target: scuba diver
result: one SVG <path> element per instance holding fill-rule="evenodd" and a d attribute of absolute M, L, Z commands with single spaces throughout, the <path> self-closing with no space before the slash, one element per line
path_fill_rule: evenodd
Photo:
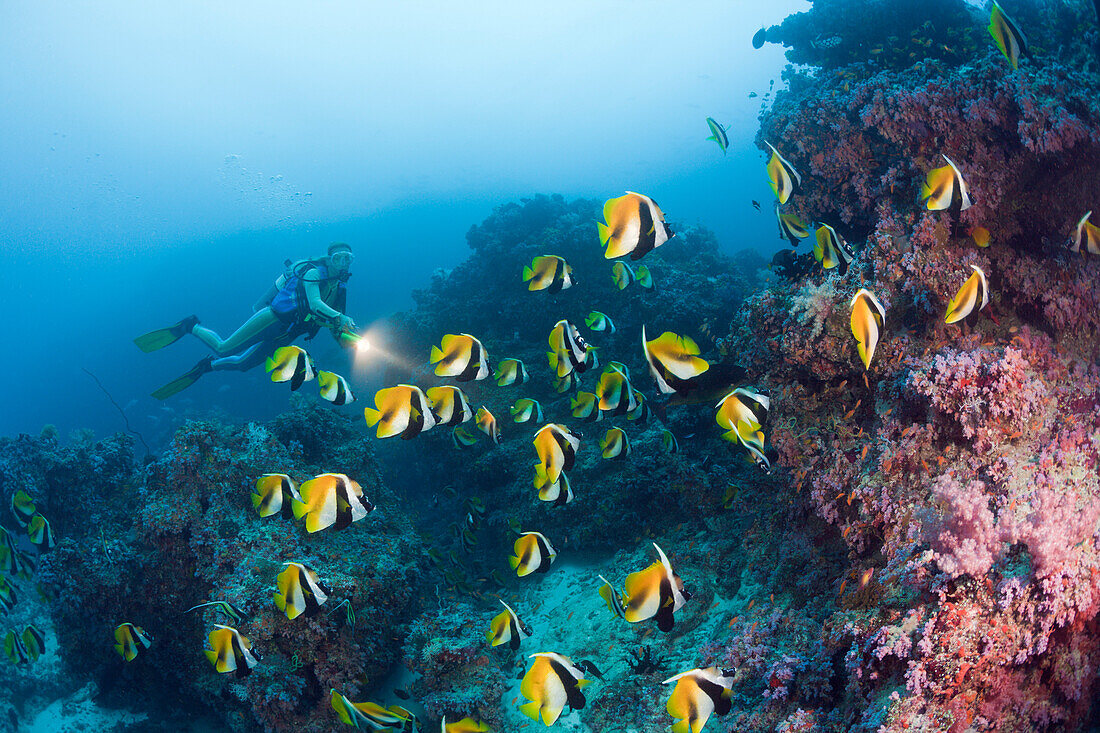
<path fill-rule="evenodd" d="M 201 325 L 197 317 L 192 315 L 169 327 L 150 332 L 133 340 L 146 353 L 166 347 L 191 333 L 215 353 L 201 360 L 185 374 L 153 392 L 152 397 L 163 400 L 190 386 L 205 374 L 217 370 L 246 371 L 261 363 L 278 348 L 288 345 L 303 335 L 312 340 L 322 326 L 327 326 L 341 345 L 354 338 L 355 323 L 346 313 L 346 285 L 354 256 L 348 244 L 337 242 L 329 245 L 326 257 L 285 263 L 286 270 L 253 306 L 253 315 L 225 340 L 214 331 Z"/>

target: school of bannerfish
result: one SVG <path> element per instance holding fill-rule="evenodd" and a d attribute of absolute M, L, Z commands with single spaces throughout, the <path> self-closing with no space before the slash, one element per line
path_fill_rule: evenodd
<path fill-rule="evenodd" d="M 403 384 L 379 390 L 363 415 L 378 437 L 410 439 L 437 426 L 451 426 L 454 445 L 464 449 L 479 439 L 462 425 L 470 421 L 496 445 L 502 440 L 498 420 L 483 406 L 474 411 L 460 387 L 440 384 L 426 390 Z M 307 532 L 346 528 L 375 509 L 356 481 L 341 473 L 324 473 L 299 484 L 285 473 L 258 476 L 251 499 L 259 516 L 303 520 Z M 675 238 L 660 207 L 648 196 L 630 191 L 606 202 L 597 230 L 616 287 L 653 287 L 653 274 L 646 265 L 628 265 Z M 692 598 L 664 551 L 655 543 L 656 562 L 627 576 L 621 590 L 605 578 L 597 591 L 613 615 L 631 624 L 653 620 L 663 633 L 674 628 L 674 615 Z M 521 683 L 522 713 L 551 727 L 566 708 L 583 709 L 588 661 L 577 664 L 560 652 L 531 653 L 532 662 Z M 711 667 L 688 670 L 663 681 L 674 686 L 666 704 L 673 733 L 699 733 L 712 715 L 730 711 L 734 672 Z M 526 384 L 531 378 L 523 361 L 506 357 L 490 371 L 488 350 L 471 334 L 446 334 L 428 356 L 436 376 L 463 382 L 492 378 L 501 387 Z M 771 398 L 751 386 L 731 386 L 714 407 L 723 439 L 740 446 L 765 473 L 772 470 L 765 431 Z M 567 473 L 573 469 L 581 440 L 565 423 L 548 422 L 534 433 L 533 485 L 540 500 L 562 506 L 575 498 Z M 570 417 L 593 423 L 608 415 L 644 423 L 651 412 L 623 362 L 611 361 L 600 371 L 594 392 L 577 391 L 570 401 Z M 658 393 L 691 392 L 696 379 L 710 368 L 693 339 L 667 331 L 651 340 L 642 326 L 641 349 Z M 265 368 L 273 382 L 289 382 L 293 391 L 316 379 L 321 397 L 338 406 L 356 401 L 344 376 L 318 369 L 302 347 L 286 345 L 268 357 Z M 579 386 L 582 373 L 599 368 L 596 349 L 564 318 L 550 330 L 548 360 L 552 384 L 559 394 Z M 272 601 L 289 621 L 317 613 L 332 593 L 315 568 L 289 560 L 276 578 Z M 766 142 L 770 155 L 766 165 L 781 237 L 795 246 L 810 236 L 811 226 L 781 208 L 802 189 L 802 176 L 775 146 Z M 944 153 L 944 165 L 927 172 L 918 200 L 928 211 L 946 211 L 957 228 L 958 214 L 972 204 L 960 166 Z M 334 689 L 330 692 L 332 708 L 343 723 L 362 729 L 416 731 L 420 721 L 405 707 L 353 701 Z M 247 676 L 263 657 L 234 626 L 213 624 L 205 654 L 217 672 Z M 867 370 L 884 333 L 886 309 L 872 291 L 861 287 L 850 302 L 851 329 L 859 359 Z M 518 577 L 547 573 L 558 555 L 550 539 L 536 530 L 523 531 L 513 522 L 517 536 L 509 562 Z M 989 302 L 989 282 L 979 266 L 973 269 L 947 306 L 945 324 L 972 323 Z M 574 286 L 573 268 L 559 255 L 536 256 L 520 275 L 530 291 L 558 292 Z M 813 255 L 824 269 L 845 273 L 855 255 L 834 227 L 820 221 L 814 231 Z M 40 553 L 56 545 L 50 525 L 24 491 L 12 496 L 11 511 Z M 1013 68 L 1027 51 L 1026 38 L 995 1 L 987 30 Z M 489 621 L 486 643 L 516 650 L 531 633 L 516 611 L 501 599 L 504 610 Z M 21 631 L 9 630 L 4 639 L 4 654 L 16 664 L 34 661 L 43 653 L 46 638 L 38 628 L 30 624 Z M 19 548 L 11 533 L 0 526 L 0 570 L 14 577 L 30 577 L 37 559 Z M 154 635 L 126 620 L 116 627 L 114 649 L 128 663 L 154 642 Z M 1100 228 L 1090 222 L 1091 211 L 1084 214 L 1070 235 L 1070 251 L 1100 256 Z M 624 429 L 613 427 L 598 442 L 603 459 L 620 460 L 631 454 L 630 440 Z M 544 423 L 543 408 L 537 400 L 520 396 L 509 409 L 515 423 Z M 485 504 L 471 497 L 460 539 L 469 551 Z M 203 601 L 185 612 L 212 606 L 234 625 L 248 620 L 248 613 L 226 601 Z M 456 722 L 441 721 L 440 733 L 478 733 L 490 727 L 468 716 Z M 615 333 L 610 315 L 591 310 L 584 323 L 593 332 Z M 0 607 L 9 610 L 18 601 L 13 586 L 0 574 Z M 725 154 L 728 144 L 725 128 L 708 116 L 711 137 Z M 680 450 L 676 436 L 667 429 L 661 432 L 661 447 L 668 454 Z M 968 233 L 979 247 L 990 246 L 988 229 L 974 226 Z"/>

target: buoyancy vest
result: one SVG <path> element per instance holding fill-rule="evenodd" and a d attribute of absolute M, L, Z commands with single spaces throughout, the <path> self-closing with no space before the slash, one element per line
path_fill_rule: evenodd
<path fill-rule="evenodd" d="M 305 322 L 312 314 L 305 288 L 306 281 L 316 283 L 322 288 L 322 298 L 327 305 L 342 313 L 346 307 L 346 288 L 347 276 L 329 276 L 327 266 L 324 260 L 305 260 L 294 263 L 287 260 L 287 269 L 283 274 L 283 284 L 272 299 L 269 306 L 275 315 L 284 322 L 295 323 Z M 334 287 L 326 298 L 323 286 L 337 280 L 335 289 Z"/>

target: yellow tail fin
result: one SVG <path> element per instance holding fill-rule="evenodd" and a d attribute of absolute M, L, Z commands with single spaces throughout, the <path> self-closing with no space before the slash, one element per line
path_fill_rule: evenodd
<path fill-rule="evenodd" d="M 372 427 L 376 425 L 382 417 L 382 413 L 376 409 L 368 408 L 364 408 L 364 414 L 367 425 Z"/>
<path fill-rule="evenodd" d="M 430 354 L 430 363 L 434 364 L 438 362 L 443 359 L 444 355 L 442 351 L 438 347 L 432 346 Z"/>
<path fill-rule="evenodd" d="M 611 235 L 611 231 L 603 222 L 598 222 L 597 226 L 598 226 L 599 237 L 602 245 L 606 245 Z"/>

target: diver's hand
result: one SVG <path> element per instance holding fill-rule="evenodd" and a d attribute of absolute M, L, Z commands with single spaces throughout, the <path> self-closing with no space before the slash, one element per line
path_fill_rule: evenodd
<path fill-rule="evenodd" d="M 355 330 L 355 323 L 353 319 L 346 315 L 342 315 L 338 318 L 337 325 L 340 330 L 350 332 Z"/>

